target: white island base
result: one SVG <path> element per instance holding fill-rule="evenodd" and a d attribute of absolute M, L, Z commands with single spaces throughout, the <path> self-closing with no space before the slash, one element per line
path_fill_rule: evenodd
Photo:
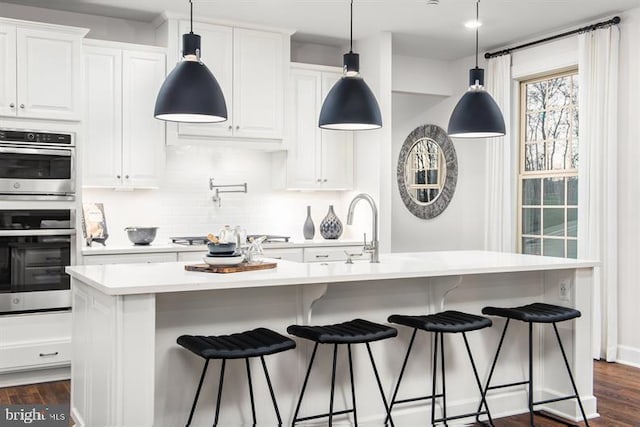
<path fill-rule="evenodd" d="M 183 271 L 184 263 L 141 264 L 69 267 L 73 291 L 72 416 L 79 426 L 176 427 L 186 423 L 204 361 L 176 344 L 177 337 L 183 334 L 219 335 L 266 326 L 286 335 L 286 326 L 296 323 L 326 324 L 359 318 L 384 323 L 390 314 L 427 314 L 439 311 L 445 294 L 444 308 L 479 314 L 484 305 L 515 306 L 537 301 L 570 306 L 582 311 L 581 318 L 558 325 L 587 415 L 596 417 L 591 354 L 591 301 L 594 262 L 475 251 L 396 254 L 381 256 L 381 264 L 355 263 L 302 264 L 283 261 L 273 270 L 221 275 Z M 290 425 L 312 346 L 300 339 L 297 349 L 265 357 L 285 425 Z M 535 328 L 534 370 L 536 400 L 568 395 L 571 389 L 552 328 Z M 448 415 L 476 410 L 479 395 L 460 335 L 445 335 Z M 245 366 L 241 360 L 227 362 L 219 425 L 227 427 L 252 425 Z M 383 425 L 385 414 L 364 345 L 353 347 L 359 425 Z M 527 327 L 522 321 L 511 324 L 492 384 L 527 380 Z M 431 387 L 431 334 L 419 332 L 398 398 L 428 395 Z M 328 411 L 332 346 L 321 344 L 299 416 Z M 395 385 L 411 333 L 409 328 L 398 327 L 399 337 L 371 344 L 387 398 Z M 486 378 L 505 321 L 494 318 L 494 327 L 467 334 L 482 381 Z M 492 391 L 487 399 L 494 418 L 528 411 L 525 386 Z M 212 425 L 220 365 L 216 360 L 209 367 L 192 426 Z M 253 360 L 252 376 L 259 427 L 278 425 L 259 362 Z M 394 406 L 393 415 L 396 427 L 425 425 L 430 416 L 431 406 L 424 401 Z M 351 401 L 346 348 L 338 350 L 335 410 L 349 408 Z M 572 400 L 546 406 L 546 410 L 570 419 L 579 420 L 579 409 Z M 569 283 L 569 298 L 560 299 L 559 282 Z M 350 425 L 345 415 L 333 418 L 336 425 Z M 323 419 L 302 425 L 327 425 Z"/>

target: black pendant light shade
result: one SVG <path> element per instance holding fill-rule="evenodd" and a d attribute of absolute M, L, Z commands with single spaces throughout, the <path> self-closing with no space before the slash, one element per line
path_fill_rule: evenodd
<path fill-rule="evenodd" d="M 479 68 L 470 69 L 470 87 L 457 104 L 454 109 L 449 121 L 448 130 L 449 136 L 463 138 L 482 138 L 502 136 L 506 133 L 504 118 L 496 102 L 484 88 L 483 83 L 484 70 Z"/>
<path fill-rule="evenodd" d="M 355 53 L 346 53 L 344 58 L 346 74 L 332 87 L 322 106 L 319 118 L 319 127 L 326 129 L 343 130 L 368 130 L 380 128 L 382 124 L 381 113 L 374 94 L 364 80 L 358 74 L 359 55 Z"/>
<path fill-rule="evenodd" d="M 483 138 L 503 136 L 506 134 L 505 122 L 501 111 L 494 99 L 484 88 L 484 69 L 478 67 L 478 27 L 476 27 L 476 66 L 469 73 L 469 88 L 456 105 L 449 120 L 448 133 L 450 137 L 465 138 Z M 479 17 L 479 0 L 476 0 L 476 22 Z"/>
<path fill-rule="evenodd" d="M 323 103 L 319 117 L 319 127 L 324 129 L 341 130 L 367 130 L 382 128 L 382 119 L 380 109 L 374 94 L 359 73 L 359 55 L 352 50 L 353 40 L 353 0 L 351 0 L 351 49 L 344 57 L 344 74 L 329 92 Z"/>
<path fill-rule="evenodd" d="M 154 114 L 155 118 L 166 121 L 204 123 L 209 122 L 221 122 L 227 120 L 227 109 L 223 93 L 217 81 L 205 64 L 200 61 L 201 44 L 199 35 L 192 32 L 183 35 L 183 59 L 167 77 L 161 87 L 156 100 Z"/>

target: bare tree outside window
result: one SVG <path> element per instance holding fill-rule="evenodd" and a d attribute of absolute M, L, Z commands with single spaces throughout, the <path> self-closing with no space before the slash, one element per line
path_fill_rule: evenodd
<path fill-rule="evenodd" d="M 521 130 L 519 188 L 519 248 L 522 253 L 576 258 L 577 254 L 577 182 L 579 127 L 578 94 L 578 78 L 577 69 L 521 82 Z"/>

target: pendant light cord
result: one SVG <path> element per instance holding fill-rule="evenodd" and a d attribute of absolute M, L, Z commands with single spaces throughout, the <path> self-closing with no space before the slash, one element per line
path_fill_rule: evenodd
<path fill-rule="evenodd" d="M 477 69 L 478 67 L 478 61 L 479 41 L 478 43 L 479 35 L 478 37 L 479 29 L 479 23 L 480 25 L 479 16 L 479 4 L 480 0 L 477 0 L 476 3 L 476 44 L 475 61 L 475 65 Z"/>
<path fill-rule="evenodd" d="M 192 0 L 189 0 L 190 6 L 190 33 L 193 34 L 193 4 Z"/>
<path fill-rule="evenodd" d="M 353 53 L 353 0 L 351 0 L 350 7 L 350 53 Z"/>

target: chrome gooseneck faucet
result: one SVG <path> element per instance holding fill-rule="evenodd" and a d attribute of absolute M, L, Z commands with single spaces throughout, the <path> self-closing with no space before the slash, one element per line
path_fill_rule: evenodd
<path fill-rule="evenodd" d="M 347 219 L 347 225 L 352 225 L 353 221 L 353 214 L 355 207 L 360 200 L 366 200 L 370 205 L 372 212 L 372 238 L 371 243 L 367 246 L 366 236 L 366 232 L 364 238 L 364 251 L 371 254 L 371 263 L 379 263 L 379 253 L 378 230 L 378 212 L 376 204 L 373 198 L 369 194 L 361 193 L 356 195 L 349 205 Z"/>

